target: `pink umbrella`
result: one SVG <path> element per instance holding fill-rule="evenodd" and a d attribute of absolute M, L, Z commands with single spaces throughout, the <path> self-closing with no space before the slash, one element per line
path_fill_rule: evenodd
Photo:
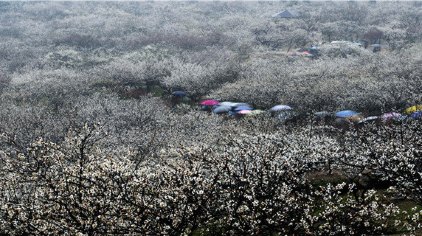
<path fill-rule="evenodd" d="M 251 110 L 242 110 L 236 113 L 238 114 L 245 115 L 250 113 L 253 111 Z"/>
<path fill-rule="evenodd" d="M 211 99 L 207 100 L 205 100 L 200 103 L 200 105 L 205 106 L 211 106 L 218 105 L 219 103 L 219 101 Z"/>

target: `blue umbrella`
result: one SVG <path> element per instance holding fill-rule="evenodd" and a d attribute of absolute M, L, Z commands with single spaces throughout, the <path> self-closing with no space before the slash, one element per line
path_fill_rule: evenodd
<path fill-rule="evenodd" d="M 175 91 L 171 94 L 174 96 L 179 97 L 183 97 L 187 95 L 187 93 L 183 91 Z"/>
<path fill-rule="evenodd" d="M 422 111 L 418 111 L 416 112 L 415 112 L 411 114 L 411 118 L 416 119 L 422 119 Z"/>
<path fill-rule="evenodd" d="M 216 114 L 220 114 L 227 113 L 233 108 L 230 106 L 220 106 L 222 105 L 215 107 L 212 112 Z"/>
<path fill-rule="evenodd" d="M 253 108 L 249 106 L 241 105 L 243 106 L 238 106 L 234 108 L 234 112 L 238 112 L 242 110 L 253 110 Z"/>
<path fill-rule="evenodd" d="M 341 118 L 345 118 L 353 116 L 358 114 L 360 114 L 356 112 L 351 110 L 342 110 L 344 111 L 340 111 L 335 114 L 337 118 L 338 117 Z"/>

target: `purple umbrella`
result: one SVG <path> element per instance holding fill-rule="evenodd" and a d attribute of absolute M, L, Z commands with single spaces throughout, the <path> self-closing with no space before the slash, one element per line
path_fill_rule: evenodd
<path fill-rule="evenodd" d="M 395 112 L 388 112 L 390 113 L 385 113 L 381 116 L 381 120 L 384 122 L 387 122 L 391 120 L 399 120 L 403 119 L 403 115 L 399 113 Z"/>

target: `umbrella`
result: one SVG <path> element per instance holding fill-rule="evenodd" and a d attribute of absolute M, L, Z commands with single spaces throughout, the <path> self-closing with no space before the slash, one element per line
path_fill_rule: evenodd
<path fill-rule="evenodd" d="M 187 95 L 186 92 L 182 91 L 175 91 L 171 94 L 174 96 L 179 97 L 183 97 Z"/>
<path fill-rule="evenodd" d="M 246 103 L 235 103 L 234 102 L 233 107 L 238 107 L 243 106 L 252 107 L 248 104 Z"/>
<path fill-rule="evenodd" d="M 327 117 L 332 115 L 332 113 L 330 112 L 324 111 L 320 111 L 322 112 L 317 112 L 313 114 L 316 116 L 322 118 Z"/>
<path fill-rule="evenodd" d="M 237 112 L 244 110 L 253 110 L 253 108 L 249 106 L 243 105 L 241 106 L 239 106 L 235 107 L 234 111 Z"/>
<path fill-rule="evenodd" d="M 235 105 L 239 103 L 230 102 L 226 101 L 224 102 L 222 102 L 218 105 L 224 106 L 228 106 L 232 107 L 237 106 Z"/>
<path fill-rule="evenodd" d="M 392 120 L 400 120 L 404 118 L 405 117 L 401 114 L 396 112 L 388 112 L 390 113 L 385 113 L 381 116 L 381 120 L 384 122 L 386 122 Z"/>
<path fill-rule="evenodd" d="M 415 112 L 411 114 L 411 118 L 416 119 L 422 119 L 422 111 L 417 111 L 419 112 Z"/>
<path fill-rule="evenodd" d="M 200 103 L 200 105 L 205 106 L 214 106 L 219 104 L 219 101 L 211 99 L 207 100 L 205 100 Z"/>
<path fill-rule="evenodd" d="M 245 115 L 250 113 L 253 111 L 251 110 L 241 110 L 236 113 L 238 114 Z"/>
<path fill-rule="evenodd" d="M 411 114 L 418 111 L 422 111 L 422 105 L 415 105 L 410 107 L 406 109 L 405 109 L 404 113 L 409 114 Z"/>
<path fill-rule="evenodd" d="M 357 112 L 350 110 L 342 110 L 344 111 L 340 111 L 336 113 L 335 112 L 335 116 L 341 118 L 345 118 L 353 116 L 358 114 Z"/>
<path fill-rule="evenodd" d="M 377 121 L 379 118 L 378 116 L 370 116 L 368 117 L 367 117 L 363 119 L 358 122 L 359 124 L 373 122 Z"/>
<path fill-rule="evenodd" d="M 274 112 L 278 111 L 281 111 L 292 110 L 292 108 L 290 106 L 286 105 L 277 105 L 273 107 L 269 110 Z"/>
<path fill-rule="evenodd" d="M 218 106 L 213 109 L 213 113 L 217 114 L 221 114 L 229 112 L 231 110 L 231 106 L 227 106 L 222 105 Z"/>

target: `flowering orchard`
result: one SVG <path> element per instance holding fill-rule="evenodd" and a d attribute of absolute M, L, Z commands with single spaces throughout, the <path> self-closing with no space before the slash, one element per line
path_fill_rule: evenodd
<path fill-rule="evenodd" d="M 311 114 L 353 109 L 368 117 L 390 112 L 403 113 L 405 108 L 422 103 L 422 11 L 420 2 L 317 2 L 313 1 L 261 2 L 192 2 L 0 2 L 0 218 L 0 235 L 355 235 L 421 235 L 422 225 L 422 126 L 418 118 L 382 123 L 366 123 L 354 128 L 340 129 L 323 120 L 312 119 Z M 293 107 L 299 118 L 284 123 L 266 112 L 238 119 L 199 110 L 198 101 L 209 99 L 247 103 L 260 110 L 267 110 L 278 103 Z M 273 18 L 274 14 L 286 10 L 297 12 L 294 18 Z"/>
<path fill-rule="evenodd" d="M 1 152 L 2 169 L 1 200 L 1 231 L 10 234 L 119 234 L 216 234 L 328 234 L 337 235 L 352 234 L 415 233 L 421 226 L 422 181 L 420 157 L 421 151 L 420 124 L 410 123 L 395 127 L 369 127 L 357 132 L 348 132 L 334 136 L 317 130 L 295 129 L 287 133 L 279 131 L 270 134 L 227 136 L 207 145 L 170 147 L 154 155 L 143 156 L 141 161 L 138 152 L 129 150 L 124 154 L 117 154 L 103 147 L 106 136 L 101 127 L 85 126 L 77 130 L 71 130 L 60 145 L 40 139 L 34 142 L 22 152 L 14 143 L 12 137 L 2 136 L 2 141 L 8 148 L 8 152 Z M 401 202 L 411 202 L 413 206 L 409 209 L 401 207 Z M 397 136 L 394 129 L 403 129 L 402 133 Z"/>

